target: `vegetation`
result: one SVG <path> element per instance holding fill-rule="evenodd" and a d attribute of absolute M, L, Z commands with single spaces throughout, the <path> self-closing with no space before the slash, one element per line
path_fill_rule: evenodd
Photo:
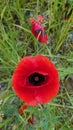
<path fill-rule="evenodd" d="M 73 7 L 73 1 L 71 0 L 34 0 L 1 0 L 0 3 L 0 104 L 1 108 L 0 113 L 0 129 L 3 130 L 57 130 L 72 130 L 73 126 L 73 117 L 72 113 L 73 109 L 73 93 L 72 95 L 73 87 L 73 54 L 73 11 L 72 13 Z M 14 70 L 21 58 L 28 55 L 34 55 L 38 54 L 40 53 L 50 58 L 57 67 L 59 72 L 61 84 L 60 91 L 58 95 L 49 103 L 43 106 L 41 105 L 36 106 L 38 107 L 29 107 L 25 110 L 23 115 L 18 114 L 18 108 L 21 106 L 22 102 L 18 98 L 12 89 L 11 79 Z M 30 26 L 29 19 L 31 17 L 35 17 L 36 19 L 38 14 L 40 14 L 44 16 L 44 24 L 49 37 L 49 41 L 47 45 L 39 43 L 37 39 L 33 36 L 30 30 Z M 28 120 L 33 114 L 35 118 L 35 120 L 34 124 L 28 124 Z"/>

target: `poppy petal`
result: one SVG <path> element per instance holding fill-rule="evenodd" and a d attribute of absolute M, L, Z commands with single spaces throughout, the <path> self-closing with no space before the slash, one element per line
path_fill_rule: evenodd
<path fill-rule="evenodd" d="M 34 23 L 35 21 L 35 19 L 34 18 L 30 18 L 29 21 L 30 23 Z"/>
<path fill-rule="evenodd" d="M 42 43 L 47 43 L 48 41 L 48 36 L 42 23 L 41 23 L 43 20 L 44 19 L 43 16 L 39 15 L 38 16 L 37 20 L 33 18 L 30 18 L 29 22 L 31 23 L 31 31 L 34 36 Z"/>
<path fill-rule="evenodd" d="M 38 15 L 38 21 L 42 22 L 44 19 L 45 18 L 41 15 Z"/>
<path fill-rule="evenodd" d="M 40 104 L 44 104 L 48 102 L 55 96 L 56 96 L 59 90 L 59 85 L 60 87 L 59 80 L 58 72 L 54 64 L 46 57 L 41 55 L 38 55 L 33 57 L 29 56 L 28 58 L 28 56 L 22 59 L 15 70 L 13 74 L 12 81 L 13 88 L 16 93 L 20 99 L 24 101 L 27 104 L 31 106 L 34 106 Z"/>

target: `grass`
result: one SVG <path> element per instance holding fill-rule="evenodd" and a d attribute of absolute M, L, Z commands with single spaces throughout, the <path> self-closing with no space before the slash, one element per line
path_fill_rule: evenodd
<path fill-rule="evenodd" d="M 0 81 L 1 87 L 4 83 L 5 89 L 1 88 L 0 97 L 1 102 L 0 119 L 0 129 L 3 130 L 56 130 L 72 130 L 73 126 L 73 113 L 72 115 L 73 107 L 73 97 L 72 90 L 68 90 L 65 84 L 65 83 L 73 73 L 73 40 L 71 41 L 69 37 L 70 33 L 73 33 L 72 28 L 73 30 L 73 15 L 72 11 L 73 7 L 73 3 L 72 0 L 66 1 L 68 0 L 55 0 L 54 2 L 50 0 L 49 1 L 41 0 L 35 0 L 37 1 L 29 0 L 31 1 L 21 0 L 23 1 L 17 0 L 13 1 L 7 0 L 2 0 L 4 1 L 0 1 L 0 52 Z M 60 91 L 56 98 L 55 98 L 49 103 L 43 106 L 39 105 L 36 107 L 30 107 L 26 110 L 22 116 L 18 114 L 18 109 L 20 105 L 21 107 L 22 102 L 21 102 L 13 91 L 12 89 L 11 80 L 13 72 L 20 59 L 25 56 L 30 55 L 35 55 L 37 54 L 40 53 L 50 58 L 57 67 L 59 72 L 61 84 Z M 48 45 L 44 45 L 38 42 L 33 36 L 30 31 L 30 27 L 29 18 L 32 17 L 36 17 L 39 13 L 43 15 L 45 19 L 44 23 L 46 27 L 47 32 L 49 36 L 49 41 Z M 34 113 L 35 119 L 35 123 L 34 125 L 30 124 L 29 125 L 27 121 L 29 117 L 29 116 L 33 115 Z M 68 18 L 69 16 L 69 20 L 64 20 Z M 28 113 L 30 113 L 29 115 L 28 117 Z"/>

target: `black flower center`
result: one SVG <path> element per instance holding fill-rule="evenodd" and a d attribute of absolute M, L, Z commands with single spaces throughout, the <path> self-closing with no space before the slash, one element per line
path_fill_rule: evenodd
<path fill-rule="evenodd" d="M 42 83 L 46 80 L 46 76 L 42 74 L 36 72 L 32 74 L 28 77 L 28 82 L 35 86 L 40 86 L 38 85 L 44 84 Z"/>

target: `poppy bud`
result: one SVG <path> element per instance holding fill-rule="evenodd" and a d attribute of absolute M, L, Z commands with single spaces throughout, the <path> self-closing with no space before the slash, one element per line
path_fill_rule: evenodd
<path fill-rule="evenodd" d="M 37 20 L 33 18 L 29 18 L 31 19 L 29 20 L 31 24 L 31 31 L 34 36 L 42 43 L 47 43 L 48 41 L 48 34 L 46 33 L 45 28 L 44 28 L 42 23 L 40 22 L 42 22 L 44 18 L 43 18 L 40 14 L 37 19 Z"/>

